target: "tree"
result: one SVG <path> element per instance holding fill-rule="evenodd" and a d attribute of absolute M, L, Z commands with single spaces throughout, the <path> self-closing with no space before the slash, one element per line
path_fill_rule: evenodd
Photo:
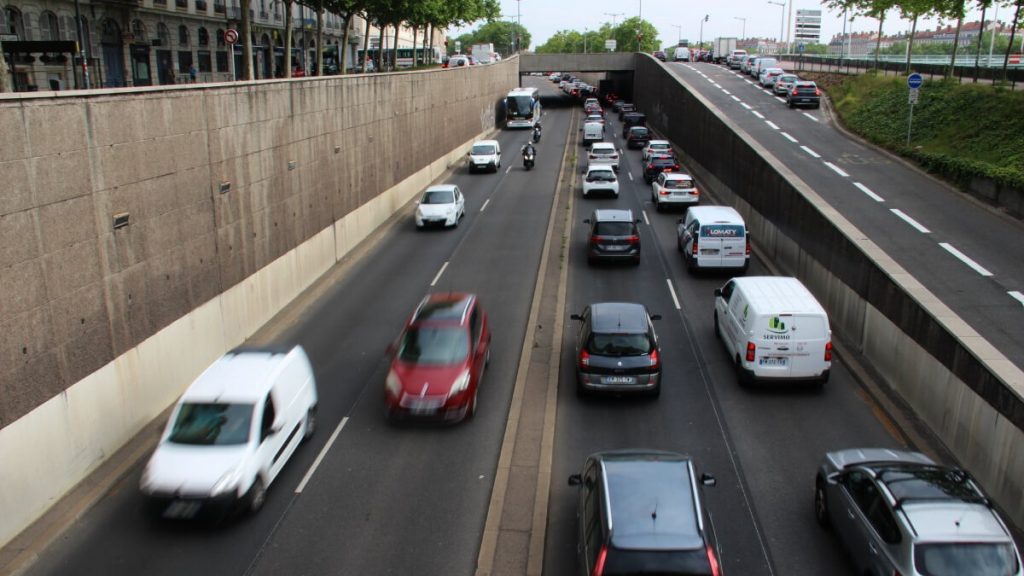
<path fill-rule="evenodd" d="M 909 75 L 911 71 L 911 58 L 913 51 L 913 42 L 916 31 L 916 26 L 919 18 L 930 15 L 935 12 L 936 8 L 935 0 L 898 0 L 896 5 L 900 12 L 902 17 L 912 21 L 912 25 L 908 41 L 908 45 L 906 61 L 906 71 Z"/>
<path fill-rule="evenodd" d="M 659 34 L 656 28 L 649 22 L 638 17 L 632 17 L 625 20 L 613 29 L 612 36 L 617 42 L 617 51 L 628 52 L 652 52 L 658 49 L 658 40 Z"/>
<path fill-rule="evenodd" d="M 895 7 L 899 0 L 826 0 L 825 5 L 830 8 L 837 10 L 848 10 L 856 15 L 867 16 L 878 19 L 879 23 L 876 42 L 874 68 L 878 68 L 878 60 L 881 43 L 884 22 L 887 11 Z"/>
<path fill-rule="evenodd" d="M 959 44 L 960 34 L 964 17 L 966 12 L 966 0 L 940 0 L 939 4 L 936 9 L 938 14 L 945 17 L 956 18 L 956 29 L 950 59 L 950 63 L 946 77 L 952 77 L 955 73 L 955 62 Z"/>
<path fill-rule="evenodd" d="M 1013 19 L 1010 38 L 1005 56 L 1001 74 L 1003 81 L 1006 78 L 1007 68 L 1009 60 L 1009 56 L 1015 44 L 1016 33 L 1022 17 L 1021 10 L 1024 5 L 1024 0 L 1017 0 L 1015 14 Z"/>

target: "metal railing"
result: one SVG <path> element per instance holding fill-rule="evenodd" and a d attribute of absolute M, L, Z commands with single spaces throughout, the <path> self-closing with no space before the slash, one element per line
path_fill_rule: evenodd
<path fill-rule="evenodd" d="M 952 77 L 961 83 L 978 81 L 985 83 L 1005 83 L 1012 89 L 1024 89 L 1024 65 L 1009 64 L 1004 78 L 1002 66 L 1003 56 L 996 62 L 994 56 L 988 67 L 980 62 L 976 69 L 974 57 L 958 57 L 952 75 L 949 74 L 949 55 L 945 57 L 930 55 L 927 59 L 920 56 L 913 58 L 911 68 L 931 80 Z M 885 76 L 890 75 L 898 76 L 906 74 L 906 58 L 884 58 L 880 56 L 877 65 L 873 55 L 841 57 L 814 55 L 791 55 L 780 56 L 784 68 L 797 72 L 826 72 L 844 74 L 857 74 L 873 70 Z"/>

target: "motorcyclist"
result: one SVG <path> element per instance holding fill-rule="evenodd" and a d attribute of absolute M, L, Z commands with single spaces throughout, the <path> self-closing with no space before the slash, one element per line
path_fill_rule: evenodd
<path fill-rule="evenodd" d="M 532 143 L 528 141 L 521 149 L 524 160 L 529 156 L 532 155 L 535 157 L 536 150 Z"/>
<path fill-rule="evenodd" d="M 541 125 L 538 121 L 534 126 L 533 131 L 533 142 L 539 142 L 541 135 L 542 129 Z"/>

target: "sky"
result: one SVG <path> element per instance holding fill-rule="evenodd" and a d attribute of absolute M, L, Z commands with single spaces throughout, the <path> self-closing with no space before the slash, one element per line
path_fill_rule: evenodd
<path fill-rule="evenodd" d="M 789 0 L 774 0 L 779 3 L 786 2 L 785 9 L 766 0 L 588 0 L 501 0 L 503 20 L 515 19 L 518 7 L 521 24 L 532 36 L 532 47 L 538 46 L 560 30 L 598 29 L 605 22 L 620 22 L 626 18 L 640 15 L 658 29 L 663 45 L 674 45 L 680 37 L 695 43 L 701 38 L 701 21 L 706 13 L 708 20 L 703 25 L 703 40 L 708 41 L 719 36 L 752 37 L 776 39 L 790 9 Z M 841 12 L 831 11 L 815 0 L 793 0 L 792 12 L 794 22 L 797 9 L 822 9 L 822 43 L 843 32 L 843 17 Z M 882 33 L 891 34 L 911 29 L 909 21 L 899 19 L 895 10 L 887 16 Z M 849 26 L 856 32 L 877 31 L 878 20 L 857 16 Z M 479 27 L 482 22 L 450 31 L 450 36 L 454 37 Z M 939 20 L 919 21 L 918 30 L 935 29 Z M 1001 8 L 998 17 L 1005 22 L 1013 16 L 1009 8 Z M 964 21 L 980 20 L 980 10 L 972 10 Z M 990 21 L 993 17 L 990 9 L 985 18 Z M 946 23 L 955 25 L 955 20 Z"/>

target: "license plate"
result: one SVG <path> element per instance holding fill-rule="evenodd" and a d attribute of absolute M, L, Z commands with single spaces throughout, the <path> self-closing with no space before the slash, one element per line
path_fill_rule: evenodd
<path fill-rule="evenodd" d="M 621 251 L 625 250 L 629 247 L 625 245 L 606 245 L 602 248 L 608 251 Z"/>
<path fill-rule="evenodd" d="M 635 382 L 634 377 L 628 376 L 607 376 L 602 378 L 602 384 L 631 384 Z"/>
<path fill-rule="evenodd" d="M 786 367 L 788 359 L 785 357 L 761 357 L 759 360 L 759 365 L 767 367 Z"/>
<path fill-rule="evenodd" d="M 719 251 L 718 249 L 700 249 L 700 253 L 703 255 L 716 255 L 720 252 Z"/>
<path fill-rule="evenodd" d="M 165 510 L 163 514 L 164 518 L 192 518 L 197 514 L 201 506 L 201 502 L 191 501 L 183 501 L 179 500 L 171 503 Z"/>

